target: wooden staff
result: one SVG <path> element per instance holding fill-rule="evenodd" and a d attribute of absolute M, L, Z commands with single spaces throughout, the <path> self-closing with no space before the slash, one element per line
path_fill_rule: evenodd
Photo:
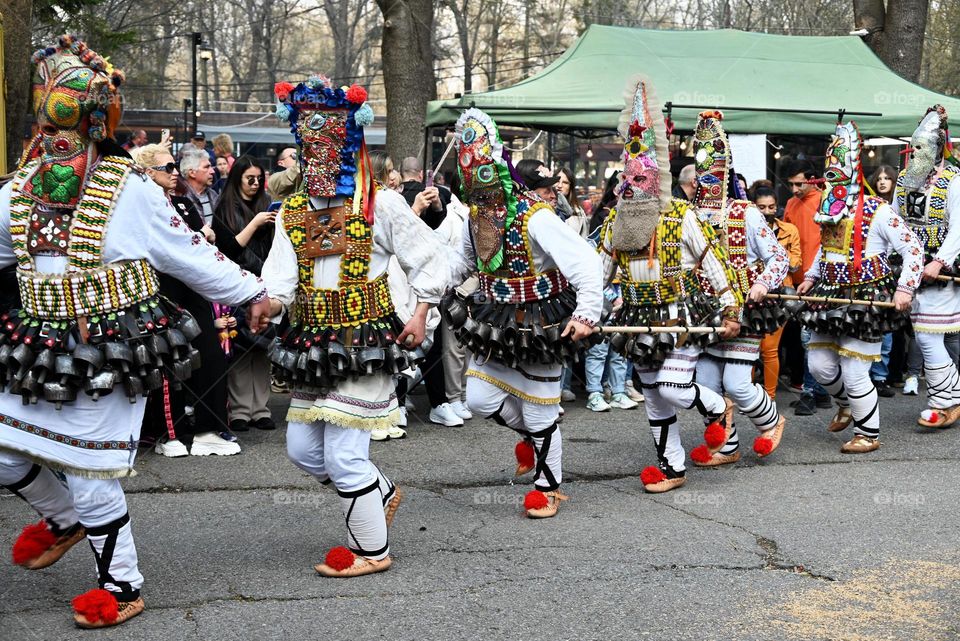
<path fill-rule="evenodd" d="M 936 280 L 947 282 L 960 282 L 960 276 L 953 276 L 941 274 L 936 277 Z"/>
<path fill-rule="evenodd" d="M 594 328 L 594 333 L 658 334 L 664 333 L 687 334 L 707 334 L 717 332 L 723 329 L 723 327 L 705 326 L 624 326 L 620 327 L 614 326 L 603 326 Z"/>
<path fill-rule="evenodd" d="M 850 304 L 870 306 L 882 308 L 896 308 L 893 302 L 840 298 L 808 296 L 780 294 L 772 294 L 768 293 L 765 298 L 785 300 L 795 300 L 818 303 L 841 304 Z"/>

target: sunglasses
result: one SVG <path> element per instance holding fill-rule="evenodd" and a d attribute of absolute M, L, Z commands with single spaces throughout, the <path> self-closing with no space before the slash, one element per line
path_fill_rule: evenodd
<path fill-rule="evenodd" d="M 257 185 L 262 181 L 262 177 L 258 175 L 254 175 L 252 176 L 248 176 L 245 178 L 246 182 L 249 186 Z"/>
<path fill-rule="evenodd" d="M 149 168 L 155 171 L 171 174 L 176 170 L 176 162 L 169 162 L 164 165 L 151 167 Z"/>

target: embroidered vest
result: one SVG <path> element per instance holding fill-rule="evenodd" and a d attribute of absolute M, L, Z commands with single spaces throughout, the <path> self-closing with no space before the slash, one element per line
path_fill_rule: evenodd
<path fill-rule="evenodd" d="M 34 200 L 23 191 L 26 181 L 35 171 L 40 161 L 29 162 L 18 171 L 12 186 L 10 205 L 10 229 L 13 250 L 18 263 L 17 276 L 23 311 L 31 317 L 42 320 L 61 320 L 105 314 L 128 308 L 156 294 L 159 288 L 156 273 L 146 260 L 121 261 L 104 265 L 102 255 L 104 235 L 117 199 L 132 169 L 133 163 L 129 158 L 109 156 L 100 159 L 88 177 L 76 208 L 69 217 L 69 231 L 56 230 L 48 234 L 68 258 L 67 271 L 62 274 L 37 273 L 32 250 L 38 249 L 36 239 L 42 220 Z"/>
<path fill-rule="evenodd" d="M 504 234 L 504 257 L 500 268 L 492 272 L 479 271 L 480 288 L 498 303 L 518 304 L 554 297 L 570 285 L 558 269 L 550 269 L 538 273 L 535 268 L 528 231 L 529 220 L 536 212 L 542 209 L 551 210 L 550 205 L 521 194 L 518 199 L 516 216 Z"/>
<path fill-rule="evenodd" d="M 885 203 L 881 199 L 869 196 L 864 198 L 862 222 L 859 229 L 854 229 L 854 219 L 850 216 L 844 218 L 835 225 L 821 225 L 821 244 L 824 257 L 828 252 L 845 255 L 845 260 L 837 261 L 829 261 L 824 258 L 820 264 L 820 274 L 823 282 L 836 285 L 854 285 L 875 282 L 888 276 L 891 272 L 886 256 L 882 254 L 867 258 L 863 256 L 859 270 L 854 269 L 854 234 L 860 234 L 862 247 L 866 247 L 868 235 L 875 214 L 879 207 Z"/>
<path fill-rule="evenodd" d="M 373 227 L 364 219 L 362 206 L 354 206 L 354 198 L 347 198 L 343 205 L 345 212 L 343 230 L 345 238 L 345 251 L 340 257 L 340 271 L 337 290 L 313 287 L 315 257 L 307 255 L 308 237 L 306 215 L 311 206 L 307 192 L 297 192 L 284 201 L 281 214 L 285 230 L 297 255 L 299 280 L 296 301 L 293 311 L 294 321 L 311 328 L 335 328 L 358 325 L 392 314 L 394 310 L 386 272 L 371 282 L 368 278 L 372 249 Z"/>
<path fill-rule="evenodd" d="M 906 222 L 918 237 L 923 246 L 928 260 L 937 253 L 947 235 L 949 221 L 947 209 L 947 194 L 950 183 L 960 173 L 960 169 L 952 166 L 946 166 L 934 182 L 930 189 L 929 198 L 923 217 L 912 216 L 907 207 L 907 195 L 903 185 L 903 171 L 898 177 L 895 197 L 899 212 Z"/>

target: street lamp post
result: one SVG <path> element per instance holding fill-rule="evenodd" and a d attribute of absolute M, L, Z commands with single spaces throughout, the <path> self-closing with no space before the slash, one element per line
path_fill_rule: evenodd
<path fill-rule="evenodd" d="M 203 40 L 201 32 L 193 32 L 191 35 L 192 71 L 192 102 L 193 112 L 191 120 L 193 133 L 197 132 L 198 126 L 197 122 L 199 115 L 197 67 L 198 51 L 199 49 L 199 57 L 206 62 L 213 58 L 213 49 Z"/>

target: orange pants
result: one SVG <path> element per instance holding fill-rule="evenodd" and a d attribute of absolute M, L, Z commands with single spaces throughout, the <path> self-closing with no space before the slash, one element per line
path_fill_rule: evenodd
<path fill-rule="evenodd" d="M 779 345 L 784 328 L 780 327 L 776 332 L 767 335 L 761 340 L 760 349 L 761 360 L 763 368 L 763 385 L 767 393 L 771 399 L 775 399 L 778 383 L 779 369 Z"/>

